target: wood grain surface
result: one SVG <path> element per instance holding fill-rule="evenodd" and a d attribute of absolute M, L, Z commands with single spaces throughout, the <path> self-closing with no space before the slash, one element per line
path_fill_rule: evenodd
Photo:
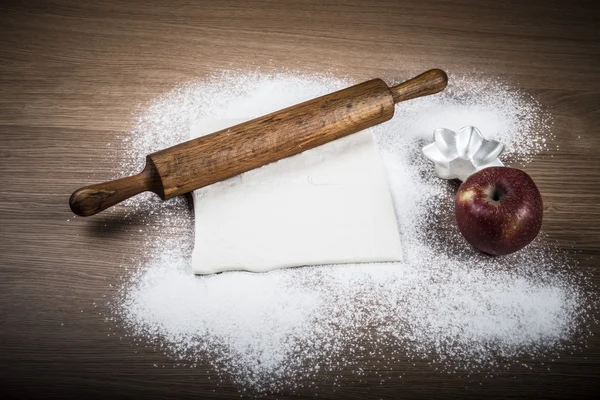
<path fill-rule="evenodd" d="M 224 70 L 275 70 L 286 68 L 303 72 L 329 72 L 350 77 L 358 82 L 379 76 L 392 84 L 430 68 L 442 68 L 452 74 L 470 73 L 499 78 L 533 96 L 554 116 L 552 151 L 539 155 L 525 168 L 539 185 L 545 201 L 544 233 L 579 262 L 579 268 L 592 276 L 597 292 L 600 285 L 600 185 L 600 131 L 600 14 L 594 1 L 502 1 L 480 0 L 448 1 L 333 1 L 160 1 L 82 0 L 12 1 L 0 4 L 0 316 L 0 397 L 216 398 L 239 398 L 238 389 L 230 381 L 219 382 L 207 363 L 186 369 L 150 347 L 129 338 L 115 323 L 105 321 L 108 301 L 115 293 L 123 261 L 142 254 L 141 227 L 123 222 L 118 213 L 104 218 L 74 218 L 68 207 L 69 194 L 81 185 L 113 178 L 125 156 L 123 140 L 132 125 L 136 109 L 178 84 Z M 582 398 L 600 391 L 600 329 L 596 324 L 586 347 L 553 360 L 531 360 L 532 368 L 513 368 L 492 378 L 481 375 L 461 376 L 436 373 L 425 361 L 398 360 L 394 368 L 402 378 L 381 383 L 374 358 L 359 381 L 349 374 L 339 389 L 324 380 L 318 388 L 298 392 L 295 397 L 344 398 Z M 192 234 L 184 226 L 181 234 Z"/>

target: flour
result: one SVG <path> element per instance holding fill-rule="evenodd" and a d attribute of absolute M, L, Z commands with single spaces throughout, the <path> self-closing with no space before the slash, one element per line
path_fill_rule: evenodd
<path fill-rule="evenodd" d="M 190 256 L 193 243 L 192 213 L 182 197 L 163 203 L 149 195 L 136 197 L 124 203 L 133 215 L 147 215 L 147 226 L 141 229 L 149 255 L 126 267 L 135 272 L 124 277 L 122 295 L 111 304 L 132 335 L 189 365 L 210 363 L 221 377 L 233 380 L 242 390 L 267 391 L 289 390 L 318 382 L 321 376 L 351 371 L 358 377 L 376 360 L 380 371 L 390 370 L 389 379 L 403 374 L 392 366 L 402 359 L 428 360 L 435 368 L 451 372 L 491 371 L 524 355 L 533 358 L 570 351 L 588 335 L 593 303 L 589 300 L 583 280 L 570 268 L 571 263 L 541 238 L 518 253 L 496 259 L 478 253 L 465 242 L 452 220 L 453 189 L 450 184 L 435 177 L 432 167 L 419 151 L 437 126 L 458 129 L 466 125 L 476 125 L 486 137 L 505 143 L 508 159 L 523 162 L 548 146 L 550 119 L 534 100 L 499 83 L 472 77 L 450 77 L 450 86 L 442 94 L 399 104 L 394 119 L 374 128 L 387 170 L 399 222 L 403 229 L 406 258 L 402 263 L 308 267 L 258 274 L 234 272 L 196 278 L 190 270 Z M 352 83 L 329 76 L 267 75 L 257 74 L 222 75 L 176 89 L 153 102 L 141 115 L 129 141 L 131 163 L 121 172 L 124 176 L 138 170 L 146 154 L 185 140 L 192 122 L 204 118 L 232 119 L 263 114 L 342 88 Z"/>

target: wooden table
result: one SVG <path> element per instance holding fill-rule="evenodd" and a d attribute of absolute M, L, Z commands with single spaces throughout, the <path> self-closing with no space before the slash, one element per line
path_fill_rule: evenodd
<path fill-rule="evenodd" d="M 107 299 L 113 296 L 123 258 L 142 254 L 143 246 L 135 228 L 113 217 L 107 229 L 98 228 L 107 220 L 73 219 L 66 202 L 71 192 L 81 184 L 113 178 L 117 167 L 107 157 L 120 161 L 125 155 L 121 140 L 132 126 L 135 109 L 176 85 L 217 71 L 257 69 L 269 71 L 284 67 L 304 72 L 329 72 L 347 74 L 357 81 L 379 76 L 391 82 L 435 66 L 453 73 L 477 73 L 498 78 L 536 97 L 554 116 L 554 133 L 561 150 L 539 155 L 526 169 L 538 183 L 547 205 L 543 230 L 591 274 L 596 285 L 600 285 L 600 205 L 600 159 L 597 148 L 600 144 L 600 15 L 593 1 L 501 1 L 479 0 L 447 1 L 334 1 L 218 1 L 56 0 L 52 1 L 4 1 L 0 8 L 0 169 L 2 184 L 0 191 L 0 391 L 23 399 L 29 396 L 88 396 L 162 398 L 169 395 L 197 399 L 239 397 L 237 388 L 226 381 L 215 387 L 215 373 L 206 365 L 183 369 L 151 347 L 137 346 L 105 318 Z M 600 330 L 597 324 L 586 349 L 548 363 L 549 368 L 513 369 L 492 379 L 437 374 L 425 363 L 398 363 L 404 378 L 380 385 L 376 373 L 368 374 L 365 382 L 348 383 L 333 393 L 333 386 L 320 386 L 318 398 L 473 397 L 554 398 L 586 395 L 600 390 Z M 308 390 L 299 394 L 310 398 L 316 393 Z"/>

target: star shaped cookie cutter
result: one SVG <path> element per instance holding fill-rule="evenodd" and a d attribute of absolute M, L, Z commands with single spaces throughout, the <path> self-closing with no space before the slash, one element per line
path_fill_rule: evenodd
<path fill-rule="evenodd" d="M 425 157 L 434 162 L 436 175 L 443 179 L 458 179 L 463 181 L 472 174 L 487 167 L 504 165 L 498 157 L 504 149 L 504 145 L 494 140 L 486 140 L 478 129 L 472 126 L 466 126 L 457 132 L 444 128 L 437 128 L 433 134 L 434 142 L 423 147 L 422 150 Z"/>

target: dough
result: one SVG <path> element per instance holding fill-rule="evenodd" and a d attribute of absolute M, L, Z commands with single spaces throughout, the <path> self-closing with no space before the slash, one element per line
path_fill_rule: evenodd
<path fill-rule="evenodd" d="M 383 164 L 370 130 L 360 132 L 294 156 L 270 164 L 193 192 L 195 215 L 195 246 L 192 257 L 193 273 L 207 274 L 230 270 L 242 270 L 262 272 L 279 268 L 310 265 L 399 261 L 402 257 L 401 239 Z M 191 134 L 193 138 L 237 124 L 245 120 L 201 120 L 192 127 Z"/>

